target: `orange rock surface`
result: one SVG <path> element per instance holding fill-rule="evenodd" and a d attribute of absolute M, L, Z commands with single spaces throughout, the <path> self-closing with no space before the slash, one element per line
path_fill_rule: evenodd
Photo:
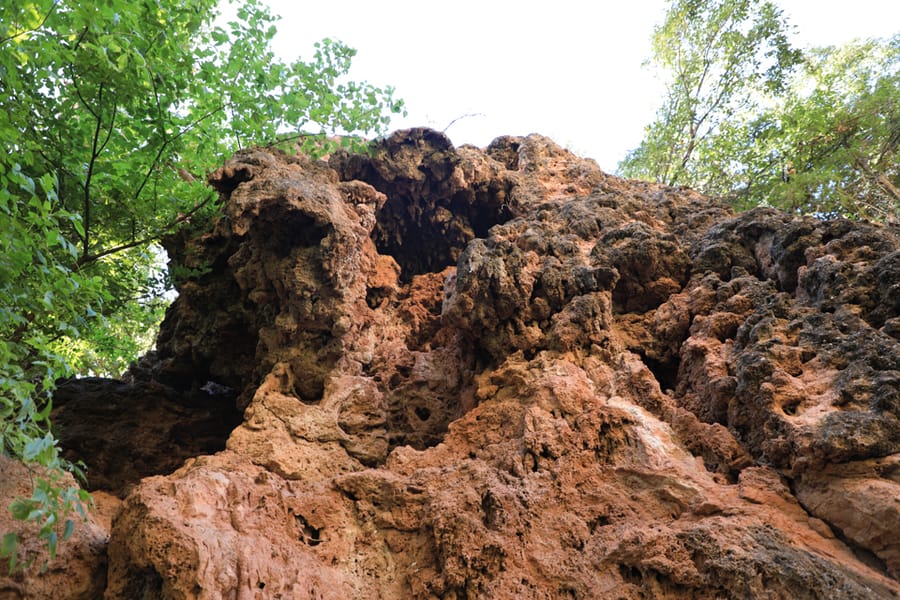
<path fill-rule="evenodd" d="M 240 153 L 209 178 L 223 201 L 223 214 L 210 230 L 183 231 L 166 242 L 174 261 L 197 274 L 182 280 L 159 337 L 158 350 L 132 369 L 126 387 L 138 391 L 156 434 L 116 436 L 116 414 L 97 411 L 102 431 L 62 427 L 68 452 L 94 466 L 94 485 L 125 497 L 110 530 L 105 599 L 672 598 L 900 598 L 900 232 L 897 228 L 796 217 L 765 208 L 738 214 L 689 190 L 618 179 L 540 136 L 500 138 L 486 149 L 454 148 L 441 133 L 419 129 L 398 132 L 379 143 L 371 156 L 338 153 L 320 162 L 263 151 Z M 92 393 L 71 381 L 58 410 L 60 423 L 91 407 Z M 166 399 L 165 410 L 150 406 L 153 392 Z"/>

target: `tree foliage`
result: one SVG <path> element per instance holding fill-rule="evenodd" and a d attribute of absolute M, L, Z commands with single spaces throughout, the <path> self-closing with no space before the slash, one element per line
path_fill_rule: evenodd
<path fill-rule="evenodd" d="M 800 213 L 885 220 L 900 217 L 900 185 L 897 150 L 900 133 L 900 36 L 888 41 L 872 40 L 800 53 L 787 39 L 789 28 L 778 8 L 762 0 L 675 0 L 664 22 L 653 34 L 653 60 L 667 79 L 667 94 L 655 121 L 647 127 L 644 141 L 620 163 L 620 173 L 671 185 L 684 184 L 729 201 L 739 208 L 767 204 Z"/>
<path fill-rule="evenodd" d="M 47 422 L 54 381 L 73 372 L 119 373 L 135 355 L 160 314 L 158 257 L 148 245 L 184 222 L 201 223 L 215 212 L 212 193 L 205 185 L 205 174 L 241 146 L 292 142 L 307 150 L 328 148 L 325 133 L 382 132 L 403 103 L 393 98 L 393 91 L 346 78 L 354 50 L 328 39 L 317 44 L 311 60 L 285 63 L 274 56 L 270 47 L 276 20 L 258 0 L 241 1 L 236 18 L 225 26 L 215 25 L 217 0 L 23 0 L 0 3 L 0 226 L 8 245 L 0 256 L 0 445 L 3 453 L 50 468 L 51 475 L 35 488 L 34 506 L 15 515 L 38 521 L 48 542 L 57 539 L 60 499 L 78 498 L 50 481 L 62 467 Z M 0 553 L 15 561 L 15 553 L 5 539 Z"/>
<path fill-rule="evenodd" d="M 730 194 L 743 204 L 767 203 L 795 212 L 825 216 L 845 216 L 880 221 L 900 221 L 900 39 L 899 35 L 890 40 L 857 41 L 841 47 L 818 48 L 810 51 L 801 71 L 792 79 L 790 92 L 771 109 L 756 116 L 752 126 L 759 134 L 751 136 L 754 154 L 744 159 L 751 169 L 728 174 L 736 185 Z"/>
<path fill-rule="evenodd" d="M 653 62 L 661 71 L 667 86 L 666 97 L 655 122 L 648 127 L 644 141 L 619 165 L 622 172 L 630 176 L 646 178 L 670 185 L 703 183 L 715 176 L 706 169 L 706 158 L 719 152 L 717 133 L 740 115 L 754 110 L 761 95 L 782 92 L 788 73 L 801 58 L 787 41 L 787 27 L 781 13 L 771 2 L 758 0 L 674 0 L 663 23 L 655 29 L 652 40 Z"/>

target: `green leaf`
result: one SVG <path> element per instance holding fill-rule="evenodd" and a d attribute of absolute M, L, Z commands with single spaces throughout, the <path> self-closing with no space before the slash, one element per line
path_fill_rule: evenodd
<path fill-rule="evenodd" d="M 0 558 L 5 558 L 15 553 L 17 549 L 18 537 L 15 533 L 8 533 L 4 534 L 0 543 Z"/>
<path fill-rule="evenodd" d="M 10 506 L 10 512 L 15 520 L 25 521 L 32 509 L 30 501 L 19 499 L 15 499 Z"/>
<path fill-rule="evenodd" d="M 47 542 L 50 560 L 54 559 L 56 556 L 58 545 L 58 535 L 55 531 L 51 531 L 47 537 Z"/>
<path fill-rule="evenodd" d="M 75 523 L 71 518 L 66 520 L 62 539 L 63 541 L 68 540 L 73 535 L 75 527 Z"/>
<path fill-rule="evenodd" d="M 3 535 L 2 544 L 0 547 L 0 557 L 9 557 L 8 566 L 9 573 L 14 573 L 16 570 L 18 558 L 18 553 L 17 549 L 18 541 L 18 536 L 13 533 L 8 533 Z"/>

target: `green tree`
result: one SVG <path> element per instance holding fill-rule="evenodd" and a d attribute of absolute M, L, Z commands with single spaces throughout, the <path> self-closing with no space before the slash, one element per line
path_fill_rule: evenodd
<path fill-rule="evenodd" d="M 36 484 L 34 497 L 12 506 L 15 516 L 37 522 L 53 556 L 60 531 L 70 533 L 63 520 L 80 493 L 57 485 L 63 464 L 47 422 L 54 381 L 74 371 L 117 372 L 135 355 L 139 336 L 159 316 L 157 257 L 148 245 L 186 221 L 199 225 L 214 214 L 213 193 L 205 185 L 205 174 L 241 146 L 290 143 L 310 151 L 330 149 L 326 133 L 384 132 L 391 114 L 403 109 L 391 90 L 347 79 L 353 49 L 327 39 L 317 44 L 312 60 L 283 63 L 270 50 L 276 20 L 258 0 L 241 1 L 236 18 L 224 27 L 215 25 L 217 0 L 20 0 L 0 3 L 0 226 L 8 245 L 0 256 L 0 447 L 3 453 L 49 468 Z M 14 538 L 5 537 L 0 554 L 16 561 Z"/>
<path fill-rule="evenodd" d="M 664 22 L 655 29 L 652 39 L 652 63 L 658 68 L 666 83 L 666 96 L 655 121 L 647 127 L 644 141 L 623 160 L 618 169 L 627 176 L 647 179 L 670 185 L 683 184 L 703 188 L 714 183 L 716 173 L 708 167 L 711 158 L 720 154 L 718 132 L 741 115 L 752 112 L 764 97 L 782 92 L 788 73 L 802 58 L 787 40 L 788 27 L 780 11 L 771 2 L 759 0 L 675 0 L 669 7 Z"/>
<path fill-rule="evenodd" d="M 670 7 L 664 23 L 654 31 L 652 63 L 659 68 L 667 83 L 666 96 L 654 122 L 647 127 L 644 141 L 619 164 L 619 173 L 670 185 L 683 184 L 730 202 L 738 209 L 764 204 L 803 214 L 900 221 L 900 165 L 897 151 L 900 144 L 900 38 L 855 42 L 840 48 L 831 47 L 810 50 L 804 55 L 788 43 L 788 26 L 778 8 L 762 0 L 676 0 Z"/>
<path fill-rule="evenodd" d="M 793 77 L 788 92 L 770 109 L 756 116 L 751 124 L 764 135 L 745 135 L 750 152 L 741 158 L 746 165 L 742 173 L 729 173 L 733 187 L 730 196 L 743 205 L 768 204 L 799 213 L 860 218 L 878 221 L 900 221 L 900 39 L 899 35 L 890 40 L 855 41 L 842 47 L 819 48 L 810 51 L 803 69 Z M 727 135 L 731 143 L 736 143 L 739 133 Z"/>

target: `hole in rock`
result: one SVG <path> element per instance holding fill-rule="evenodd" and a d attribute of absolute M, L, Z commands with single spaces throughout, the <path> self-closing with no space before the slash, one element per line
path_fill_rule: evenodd
<path fill-rule="evenodd" d="M 450 423 L 460 416 L 460 406 L 455 400 L 458 393 L 451 391 L 443 392 L 431 389 L 423 382 L 407 382 L 388 393 L 385 413 L 387 428 L 391 433 L 388 439 L 389 451 L 398 446 L 408 446 L 420 450 L 435 446 L 443 441 Z"/>
<path fill-rule="evenodd" d="M 367 288 L 366 298 L 366 302 L 369 308 L 376 309 L 382 304 L 385 299 L 390 297 L 392 293 L 390 290 L 382 287 L 374 287 L 370 288 Z"/>
<path fill-rule="evenodd" d="M 412 371 L 412 366 L 403 364 L 395 365 L 395 372 L 390 377 L 388 383 L 390 389 L 394 389 L 398 387 L 408 379 Z"/>
<path fill-rule="evenodd" d="M 659 384 L 660 388 L 664 393 L 668 390 L 675 390 L 677 386 L 677 377 L 679 368 L 680 360 L 676 357 L 661 361 L 642 355 L 642 360 L 655 377 Z"/>
<path fill-rule="evenodd" d="M 407 190 L 377 188 L 387 195 L 388 199 L 376 217 L 377 221 L 372 236 L 379 253 L 392 256 L 401 267 L 401 281 L 409 283 L 415 275 L 440 271 L 449 266 L 455 265 L 464 248 L 472 239 L 486 237 L 490 228 L 511 218 L 512 214 L 503 200 L 506 195 L 499 190 L 489 191 L 462 190 L 447 198 L 436 196 L 412 194 Z"/>
<path fill-rule="evenodd" d="M 286 392 L 291 393 L 302 402 L 306 404 L 318 404 L 324 396 L 326 382 L 338 359 L 339 355 L 333 344 L 329 345 L 327 338 L 322 335 L 303 334 L 306 339 L 303 340 L 304 350 L 300 355 L 291 359 L 289 365 L 291 375 Z"/>
<path fill-rule="evenodd" d="M 295 515 L 296 520 L 300 530 L 300 534 L 299 539 L 310 546 L 314 546 L 318 545 L 322 542 L 321 535 L 321 528 L 316 528 L 310 525 L 308 521 L 301 515 Z"/>
<path fill-rule="evenodd" d="M 313 376 L 306 378 L 298 378 L 293 386 L 294 394 L 299 399 L 305 404 L 318 404 L 324 395 L 325 384 L 324 377 L 320 376 Z"/>
<path fill-rule="evenodd" d="M 455 264 L 468 242 L 477 237 L 486 237 L 489 229 L 512 218 L 508 197 L 512 184 L 509 178 L 499 176 L 495 179 L 475 181 L 462 188 L 453 175 L 461 159 L 448 138 L 441 133 L 425 129 L 416 129 L 400 133 L 384 141 L 373 157 L 354 155 L 332 161 L 343 181 L 359 180 L 367 183 L 386 196 L 386 200 L 376 214 L 376 224 L 371 235 L 379 252 L 393 257 L 401 267 L 401 280 L 408 284 L 415 275 L 440 271 Z M 493 150 L 494 156 L 508 167 L 518 167 L 518 146 L 507 143 L 508 149 L 499 145 Z"/>
<path fill-rule="evenodd" d="M 619 572 L 623 580 L 629 583 L 639 585 L 642 583 L 643 577 L 641 572 L 636 566 L 620 564 L 618 567 Z"/>
<path fill-rule="evenodd" d="M 592 519 L 588 523 L 589 531 L 593 534 L 598 528 L 606 526 L 610 524 L 610 520 L 608 516 L 604 515 L 599 515 Z"/>
<path fill-rule="evenodd" d="M 153 380 L 129 382 L 102 378 L 83 378 L 61 381 L 54 395 L 53 425 L 66 459 L 85 462 L 88 490 L 104 490 L 120 496 L 133 484 L 148 476 L 169 474 L 181 466 L 186 459 L 223 450 L 230 432 L 241 422 L 242 412 L 236 406 L 237 392 L 229 386 L 213 381 L 187 391 L 179 391 Z"/>
<path fill-rule="evenodd" d="M 326 236 L 329 232 L 329 226 L 320 225 L 311 217 L 297 210 L 278 212 L 276 222 L 262 225 L 261 238 L 266 246 L 272 249 L 273 253 L 279 257 L 287 256 L 294 247 L 313 247 L 318 245 Z"/>
<path fill-rule="evenodd" d="M 160 574 L 153 569 L 143 569 L 130 573 L 124 580 L 129 583 L 123 591 L 122 597 L 133 598 L 137 600 L 149 600 L 163 597 L 163 580 Z"/>

